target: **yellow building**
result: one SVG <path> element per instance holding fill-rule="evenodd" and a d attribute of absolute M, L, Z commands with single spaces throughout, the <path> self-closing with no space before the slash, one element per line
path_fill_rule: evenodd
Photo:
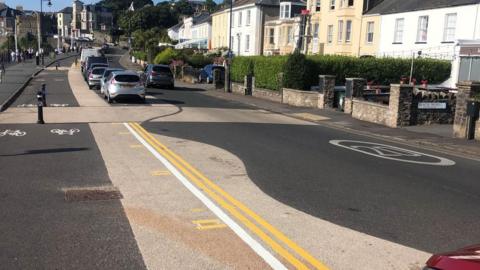
<path fill-rule="evenodd" d="M 227 8 L 212 14 L 212 31 L 211 48 L 213 49 L 224 48 L 229 46 L 228 40 L 229 22 L 229 9 Z"/>
<path fill-rule="evenodd" d="M 366 53 L 376 49 L 376 38 L 369 31 L 379 26 L 379 18 L 365 21 L 364 13 L 378 4 L 381 0 L 307 0 L 307 7 L 311 13 L 309 32 L 311 37 L 309 40 L 308 53 L 313 54 L 334 54 L 356 56 L 361 56 L 363 51 Z"/>
<path fill-rule="evenodd" d="M 305 9 L 305 2 L 298 0 L 280 0 L 280 7 L 276 19 L 265 21 L 264 26 L 265 30 L 264 43 L 264 55 L 280 55 L 291 54 L 295 49 L 299 36 L 301 24 L 301 20 L 300 15 L 302 10 Z"/>
<path fill-rule="evenodd" d="M 359 47 L 359 52 L 358 56 L 376 56 L 379 48 L 379 43 L 380 39 L 379 37 L 380 31 L 381 17 L 378 15 L 364 15 L 362 19 L 361 35 Z"/>

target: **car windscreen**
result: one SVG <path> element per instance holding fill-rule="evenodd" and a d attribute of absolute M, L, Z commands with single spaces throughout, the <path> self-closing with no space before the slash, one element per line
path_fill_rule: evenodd
<path fill-rule="evenodd" d="M 92 70 L 92 74 L 96 75 L 100 75 L 104 73 L 105 69 L 103 68 L 95 68 Z"/>
<path fill-rule="evenodd" d="M 135 75 L 130 75 L 124 74 L 126 75 L 116 75 L 115 77 L 115 81 L 121 82 L 125 82 L 129 83 L 134 82 L 139 82 L 140 80 L 139 76 Z"/>
<path fill-rule="evenodd" d="M 106 67 L 104 68 L 108 67 L 108 64 L 100 64 L 96 63 L 98 64 L 93 64 L 90 66 L 90 70 L 91 69 L 98 67 Z"/>
<path fill-rule="evenodd" d="M 152 69 L 154 72 L 162 74 L 166 74 L 168 75 L 172 74 L 170 68 L 168 67 L 158 66 L 154 66 Z"/>

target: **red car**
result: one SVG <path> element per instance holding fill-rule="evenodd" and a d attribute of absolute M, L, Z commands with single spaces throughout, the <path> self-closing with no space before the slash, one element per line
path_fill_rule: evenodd
<path fill-rule="evenodd" d="M 423 270 L 480 270 L 480 244 L 477 245 L 469 246 L 456 251 L 433 255 L 427 262 L 427 266 Z"/>

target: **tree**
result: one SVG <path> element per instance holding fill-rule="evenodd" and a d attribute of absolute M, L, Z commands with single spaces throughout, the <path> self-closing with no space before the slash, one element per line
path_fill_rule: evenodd
<path fill-rule="evenodd" d="M 209 13 L 212 13 L 216 11 L 217 9 L 217 4 L 212 0 L 206 0 L 205 2 L 205 6 Z"/>
<path fill-rule="evenodd" d="M 132 0 L 102 0 L 97 4 L 103 7 L 111 9 L 113 14 L 113 19 L 114 23 L 117 23 L 119 16 L 128 10 L 132 2 Z M 133 4 L 135 9 L 143 8 L 144 6 L 149 5 L 153 5 L 153 1 L 151 0 L 133 0 Z"/>
<path fill-rule="evenodd" d="M 190 3 L 186 0 L 180 0 L 176 2 L 175 1 L 173 10 L 177 16 L 184 15 L 185 15 L 189 16 L 194 14 L 194 10 Z"/>

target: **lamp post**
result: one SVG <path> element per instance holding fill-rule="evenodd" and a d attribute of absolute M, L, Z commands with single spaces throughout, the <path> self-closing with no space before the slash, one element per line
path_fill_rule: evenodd
<path fill-rule="evenodd" d="M 43 7 L 43 3 L 44 1 L 48 1 L 47 5 L 50 7 L 52 6 L 51 0 L 40 0 L 40 13 L 37 19 L 38 35 L 38 52 L 41 53 L 42 61 L 42 65 L 44 65 L 44 61 L 42 45 L 42 23 Z"/>
<path fill-rule="evenodd" d="M 233 0 L 230 0 L 229 25 L 229 35 L 228 37 L 229 41 L 228 54 L 227 59 L 228 57 L 227 64 L 227 71 L 228 71 L 226 83 L 226 92 L 231 92 L 231 72 L 232 52 L 232 34 L 233 14 Z"/>

